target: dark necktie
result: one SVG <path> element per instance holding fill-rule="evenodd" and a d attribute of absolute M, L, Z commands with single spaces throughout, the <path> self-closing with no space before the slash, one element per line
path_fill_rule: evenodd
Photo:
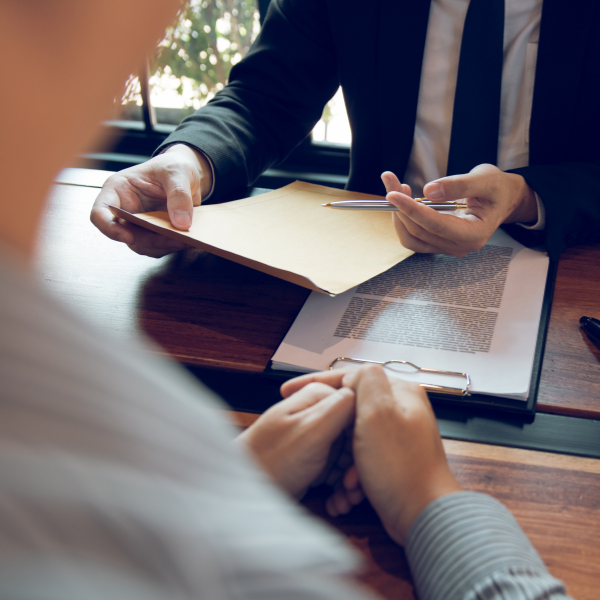
<path fill-rule="evenodd" d="M 499 130 L 502 71 L 503 61 L 504 10 L 504 0 L 471 0 L 467 12 L 462 39 L 457 79 L 448 162 L 447 175 L 467 173 L 476 165 L 484 163 L 496 164 Z"/>

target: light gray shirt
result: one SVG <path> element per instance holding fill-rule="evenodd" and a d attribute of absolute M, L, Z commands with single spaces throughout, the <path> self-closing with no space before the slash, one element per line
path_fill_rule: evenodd
<path fill-rule="evenodd" d="M 230 443 L 236 432 L 225 417 L 219 399 L 176 365 L 152 356 L 146 344 L 115 342 L 69 313 L 18 272 L 14 259 L 0 249 L 0 598 L 37 600 L 176 599 L 365 599 L 369 594 L 341 577 L 356 568 L 360 561 L 341 536 L 308 514 L 281 492 L 237 445 Z M 509 512 L 499 503 L 484 495 L 461 493 L 441 498 L 425 509 L 411 529 L 407 551 L 422 600 L 565 598 L 561 583 L 553 579 Z"/>
<path fill-rule="evenodd" d="M 426 37 L 413 144 L 404 179 L 411 186 L 414 198 L 423 196 L 423 188 L 428 182 L 446 176 L 453 112 L 462 37 L 469 0 L 432 0 Z M 542 7 L 543 0 L 505 0 L 504 48 L 501 93 L 500 122 L 497 166 L 504 171 L 529 165 L 529 135 Z M 538 222 L 524 228 L 535 230 L 545 229 L 545 207 L 536 192 Z"/>

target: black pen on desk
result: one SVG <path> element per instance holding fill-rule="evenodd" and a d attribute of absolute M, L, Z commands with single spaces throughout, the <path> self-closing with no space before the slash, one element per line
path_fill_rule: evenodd
<path fill-rule="evenodd" d="M 580 326 L 589 339 L 596 344 L 600 345 L 600 321 L 594 318 L 583 316 L 580 319 Z"/>
<path fill-rule="evenodd" d="M 344 200 L 340 201 L 335 201 L 321 205 L 324 207 L 335 209 L 354 210 L 387 211 L 399 211 L 397 207 L 385 200 Z M 438 211 L 452 211 L 467 208 L 467 204 L 455 201 L 449 202 L 436 202 L 428 200 L 424 198 L 417 198 L 416 202 Z"/>

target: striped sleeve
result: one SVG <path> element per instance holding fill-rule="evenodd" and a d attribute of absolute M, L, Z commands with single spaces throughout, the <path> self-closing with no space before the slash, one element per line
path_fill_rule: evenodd
<path fill-rule="evenodd" d="M 406 544 L 406 551 L 420 600 L 556 600 L 568 598 L 564 585 L 549 574 L 542 560 L 508 509 L 498 501 L 486 495 L 472 492 L 460 492 L 441 497 L 426 507 L 412 525 Z"/>

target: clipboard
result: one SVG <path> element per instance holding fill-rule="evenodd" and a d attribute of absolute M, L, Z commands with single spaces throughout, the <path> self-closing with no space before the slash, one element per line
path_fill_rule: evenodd
<path fill-rule="evenodd" d="M 380 364 L 387 369 L 392 368 L 393 364 L 398 363 L 411 365 L 423 372 L 441 373 L 462 378 L 463 382 L 452 388 L 445 388 L 431 384 L 422 384 L 433 404 L 465 408 L 468 407 L 490 409 L 503 412 L 515 413 L 525 416 L 531 416 L 535 415 L 543 359 L 551 310 L 558 264 L 558 259 L 550 258 L 544 293 L 534 357 L 528 397 L 526 401 L 505 398 L 484 394 L 470 393 L 470 377 L 468 373 L 450 372 L 431 369 L 424 365 L 415 365 L 404 357 L 392 356 L 384 363 L 377 361 L 371 361 L 365 358 L 343 357 L 336 358 L 329 366 L 334 368 L 334 364 L 339 362 Z M 283 381 L 299 376 L 297 372 L 274 369 L 272 359 L 264 370 L 263 376 Z"/>

